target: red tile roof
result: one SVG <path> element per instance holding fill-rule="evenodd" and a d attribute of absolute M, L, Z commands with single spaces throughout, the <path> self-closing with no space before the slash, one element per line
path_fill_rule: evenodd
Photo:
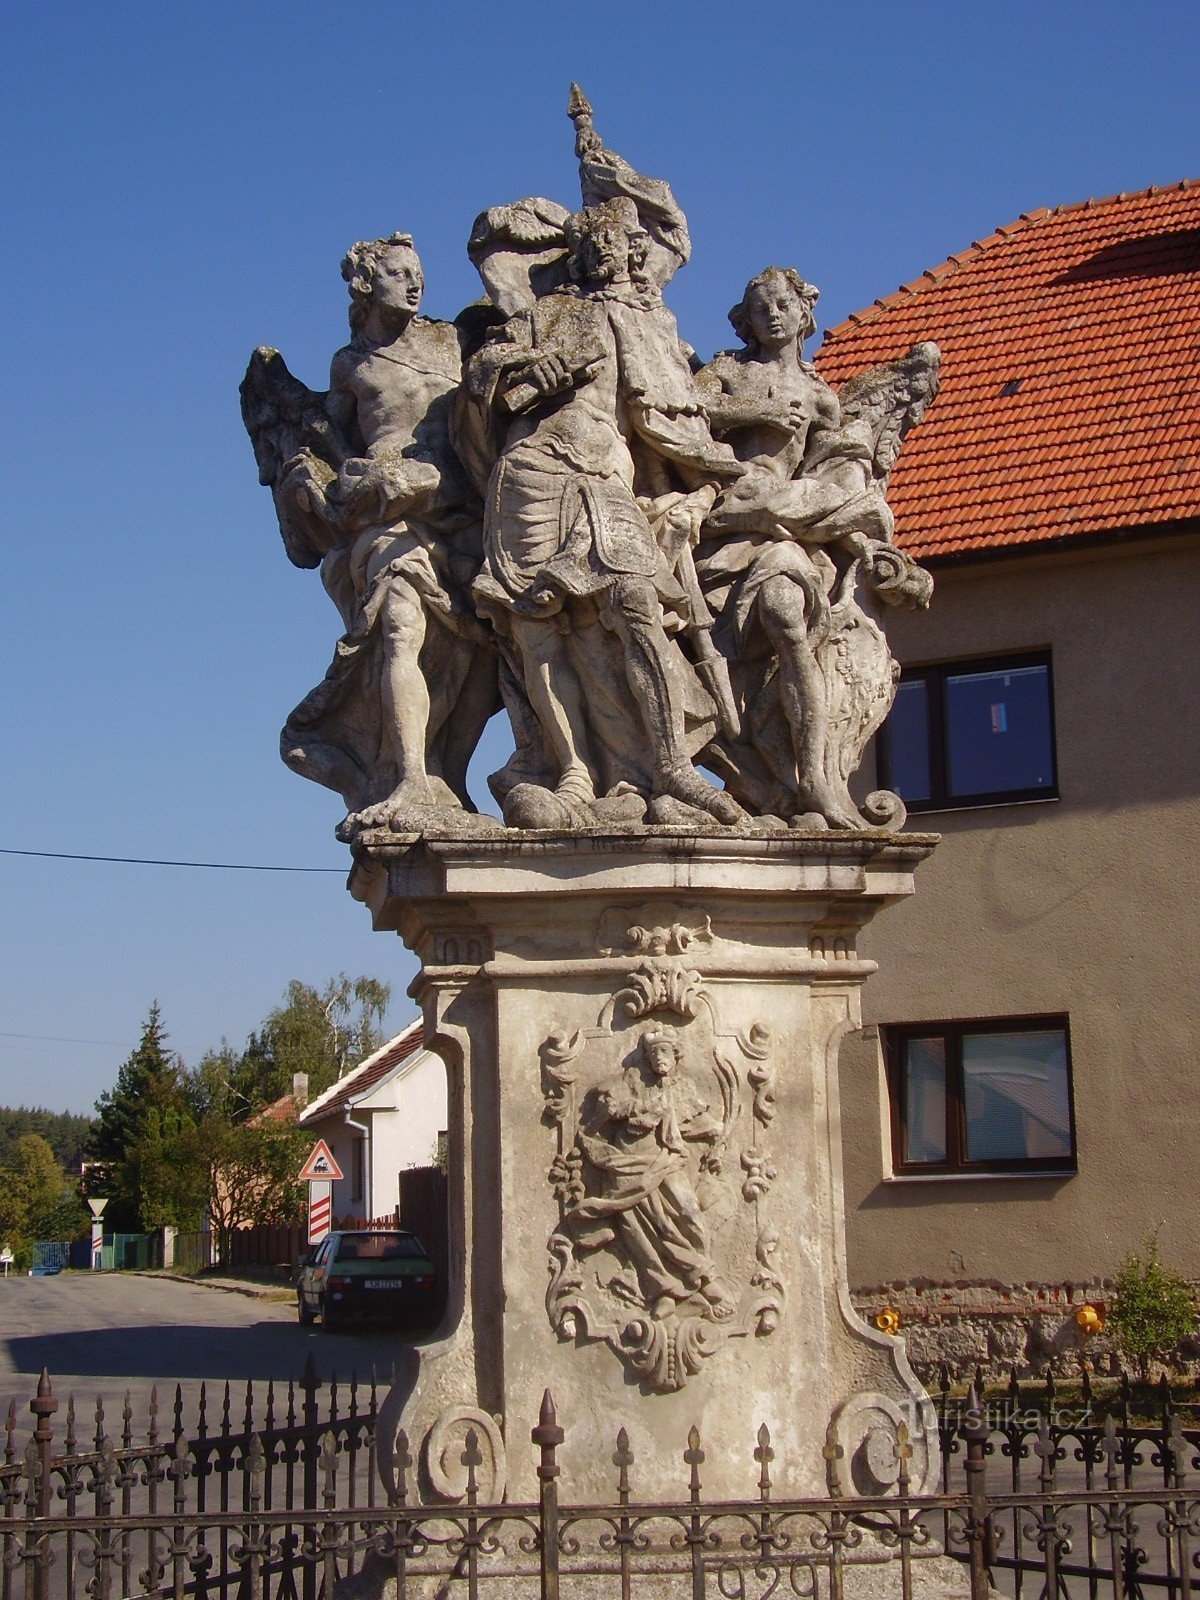
<path fill-rule="evenodd" d="M 827 333 L 815 364 L 835 386 L 873 364 L 900 356 L 917 340 L 934 339 L 942 351 L 942 390 L 923 422 L 909 435 L 888 489 L 900 544 L 920 558 L 1152 527 L 1200 517 L 1200 179 L 1175 186 L 1035 211 L 971 246 Z"/>
<path fill-rule="evenodd" d="M 264 1106 L 260 1111 L 248 1119 L 250 1126 L 260 1126 L 270 1124 L 291 1124 L 296 1122 L 304 1108 L 304 1101 L 296 1096 L 292 1091 Z"/>
<path fill-rule="evenodd" d="M 423 1022 L 418 1019 L 344 1076 L 307 1106 L 299 1119 L 302 1125 L 317 1123 L 332 1115 L 337 1115 L 362 1098 L 394 1070 L 423 1048 Z"/>

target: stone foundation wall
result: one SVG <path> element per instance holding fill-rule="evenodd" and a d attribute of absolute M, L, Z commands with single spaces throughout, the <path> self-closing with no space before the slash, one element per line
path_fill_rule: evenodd
<path fill-rule="evenodd" d="M 989 1381 L 1006 1380 L 1014 1370 L 1018 1378 L 1078 1373 L 1085 1360 L 1094 1373 L 1116 1374 L 1123 1365 L 1108 1332 L 1086 1333 L 1077 1318 L 1083 1306 L 1091 1305 L 1104 1321 L 1113 1298 L 1112 1280 L 1101 1279 L 1082 1284 L 1008 1283 L 985 1281 L 942 1283 L 918 1280 L 853 1289 L 853 1304 L 872 1326 L 882 1326 L 881 1313 L 895 1311 L 913 1369 L 927 1386 L 937 1387 L 944 1364 L 953 1383 L 969 1379 L 979 1367 Z M 1168 1371 L 1196 1374 L 1200 1369 L 1200 1340 L 1194 1338 L 1181 1345 Z"/>

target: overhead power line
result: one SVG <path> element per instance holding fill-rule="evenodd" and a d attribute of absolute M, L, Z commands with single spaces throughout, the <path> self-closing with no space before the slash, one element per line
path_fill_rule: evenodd
<path fill-rule="evenodd" d="M 0 854 L 33 858 L 163 867 L 191 868 L 235 871 L 315 874 L 344 873 L 346 868 L 217 862 L 151 858 L 139 858 L 103 855 L 47 851 L 0 847 Z"/>
<path fill-rule="evenodd" d="M 122 1041 L 100 1040 L 92 1040 L 55 1036 L 35 1035 L 0 1031 L 0 1038 L 29 1041 L 63 1043 L 70 1044 L 121 1047 Z"/>

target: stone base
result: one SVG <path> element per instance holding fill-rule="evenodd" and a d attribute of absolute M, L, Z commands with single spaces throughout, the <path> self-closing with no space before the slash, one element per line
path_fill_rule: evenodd
<path fill-rule="evenodd" d="M 714 1597 L 736 1596 L 741 1600 L 765 1600 L 770 1591 L 803 1595 L 806 1600 L 829 1600 L 832 1592 L 829 1565 L 789 1563 L 784 1555 L 763 1563 L 744 1555 L 725 1563 L 712 1556 L 705 1560 L 705 1593 Z M 877 1549 L 867 1556 L 852 1551 L 842 1563 L 842 1600 L 903 1600 L 902 1564 L 896 1554 Z M 693 1576 L 676 1551 L 657 1556 L 652 1552 L 639 1552 L 630 1574 L 630 1589 L 645 1600 L 694 1600 Z M 970 1583 L 968 1566 L 937 1551 L 914 1552 L 910 1567 L 912 1600 L 970 1600 Z M 609 1556 L 595 1561 L 564 1559 L 560 1564 L 559 1577 L 562 1600 L 620 1600 L 621 1566 Z M 541 1600 L 541 1581 L 536 1569 L 491 1558 L 480 1562 L 478 1582 L 484 1600 Z M 334 1600 L 397 1600 L 398 1588 L 392 1564 L 370 1557 L 361 1571 L 335 1584 Z M 423 1573 L 419 1564 L 405 1576 L 404 1600 L 466 1600 L 465 1571 L 454 1575 Z"/>
<path fill-rule="evenodd" d="M 824 1495 L 832 1447 L 846 1492 L 878 1495 L 895 1482 L 898 1429 L 908 1430 L 912 1490 L 937 1482 L 937 1434 L 930 1405 L 898 1342 L 867 1325 L 852 1308 L 846 1282 L 837 1073 L 839 1040 L 859 1022 L 859 988 L 875 967 L 855 954 L 856 933 L 882 908 L 912 892 L 912 870 L 933 846 L 930 837 L 793 833 L 763 837 L 661 831 L 576 837 L 530 834 L 360 843 L 350 885 L 381 929 L 398 930 L 423 962 L 412 991 L 424 1010 L 427 1043 L 446 1060 L 450 1090 L 451 1287 L 445 1325 L 384 1404 L 379 1451 L 386 1474 L 397 1427 L 407 1434 L 413 1497 L 454 1502 L 466 1494 L 468 1433 L 475 1437 L 478 1501 L 536 1498 L 536 1454 L 529 1437 L 548 1389 L 566 1436 L 557 1454 L 564 1504 L 616 1499 L 618 1429 L 633 1499 L 684 1499 L 697 1447 L 705 1499 L 752 1499 L 765 1470 L 779 1499 Z"/>

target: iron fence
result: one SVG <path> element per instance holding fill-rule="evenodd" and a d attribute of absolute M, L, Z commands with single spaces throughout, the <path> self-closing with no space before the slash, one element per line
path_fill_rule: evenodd
<path fill-rule="evenodd" d="M 111 1600 L 142 1595 L 241 1600 L 336 1600 L 378 1594 L 389 1579 L 399 1600 L 435 1592 L 478 1600 L 482 1584 L 557 1600 L 574 1592 L 625 1600 L 648 1582 L 695 1600 L 841 1600 L 868 1585 L 885 1561 L 900 1600 L 954 1587 L 983 1600 L 996 1588 L 1032 1600 L 1135 1600 L 1155 1594 L 1178 1600 L 1200 1588 L 1200 1437 L 1167 1405 L 1156 1426 L 1118 1422 L 1119 1403 L 1099 1422 L 1059 1424 L 1044 1409 L 1031 1428 L 995 1395 L 942 1396 L 943 1479 L 938 1494 L 912 1494 L 908 1434 L 896 1432 L 893 1492 L 870 1499 L 848 1493 L 841 1443 L 832 1429 L 825 1439 L 826 1493 L 817 1499 L 780 1499 L 772 1474 L 777 1448 L 765 1426 L 756 1435 L 757 1488 L 744 1501 L 709 1498 L 703 1485 L 707 1450 L 723 1445 L 691 1432 L 675 1486 L 639 1482 L 637 1461 L 624 1430 L 614 1437 L 612 1495 L 604 1504 L 559 1504 L 561 1427 L 548 1394 L 531 1436 L 539 1489 L 537 1501 L 485 1505 L 479 1497 L 483 1451 L 470 1431 L 461 1450 L 464 1493 L 456 1505 L 421 1504 L 410 1441 L 397 1436 L 390 1492 L 384 1493 L 375 1462 L 376 1383 L 321 1387 L 311 1362 L 301 1383 L 204 1400 L 194 1426 L 185 1426 L 179 1392 L 166 1418 L 153 1403 L 144 1436 L 136 1439 L 128 1400 L 115 1431 L 98 1405 L 85 1438 L 70 1401 L 60 1443 L 52 1427 L 58 1403 L 45 1376 L 30 1404 L 35 1425 L 22 1448 L 14 1405 L 9 1411 L 0 1476 L 0 1598 L 10 1600 Z"/>

